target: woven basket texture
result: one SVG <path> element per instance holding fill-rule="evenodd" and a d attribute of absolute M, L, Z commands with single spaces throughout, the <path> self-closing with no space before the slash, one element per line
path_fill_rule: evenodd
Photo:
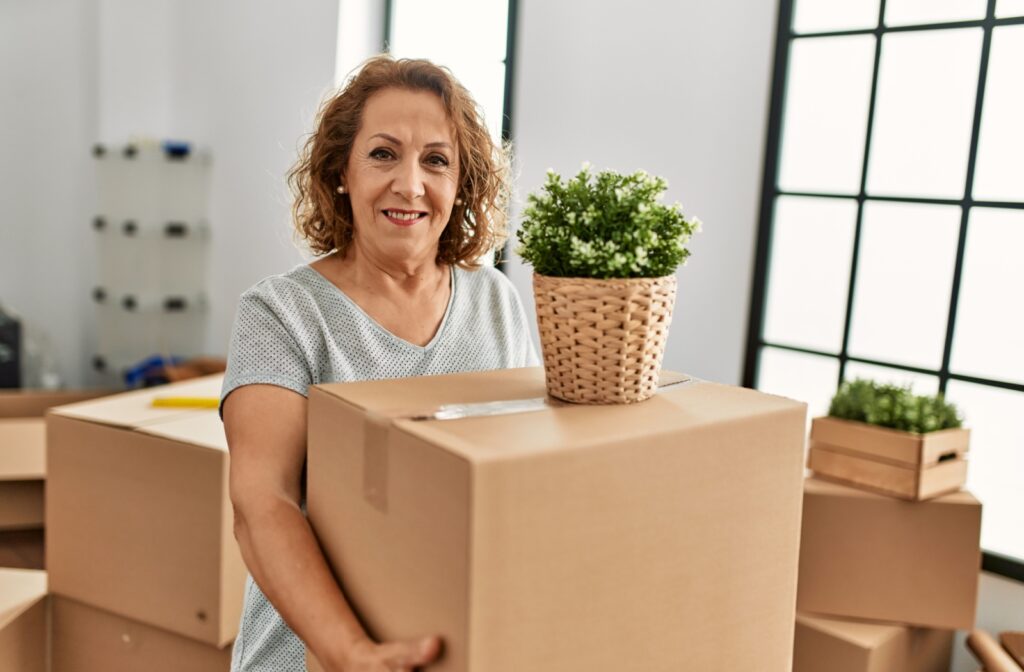
<path fill-rule="evenodd" d="M 656 393 L 676 292 L 676 279 L 674 275 L 657 278 L 617 279 L 563 278 L 535 274 L 533 284 L 548 392 L 551 396 L 571 402 L 589 404 L 625 404 L 644 400 Z"/>

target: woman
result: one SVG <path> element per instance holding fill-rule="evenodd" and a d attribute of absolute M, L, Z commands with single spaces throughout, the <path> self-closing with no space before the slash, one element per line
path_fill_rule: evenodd
<path fill-rule="evenodd" d="M 240 631 L 233 654 L 233 670 L 304 671 L 304 641 L 327 671 L 392 672 L 427 665 L 439 655 L 441 642 L 435 635 L 402 642 L 374 643 L 362 628 L 330 572 L 302 510 L 307 387 L 319 383 L 414 376 L 534 365 L 536 361 L 521 303 L 509 280 L 492 268 L 479 268 L 477 260 L 505 238 L 508 161 L 491 139 L 470 95 L 448 72 L 428 62 L 380 56 L 366 62 L 356 77 L 321 109 L 316 126 L 289 178 L 296 195 L 294 213 L 298 232 L 321 259 L 263 280 L 240 297 L 221 405 L 231 456 L 230 491 L 235 513 L 235 534 L 250 573 Z"/>

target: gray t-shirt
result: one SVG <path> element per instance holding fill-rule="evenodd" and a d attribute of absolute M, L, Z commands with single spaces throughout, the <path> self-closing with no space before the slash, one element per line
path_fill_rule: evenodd
<path fill-rule="evenodd" d="M 308 265 L 301 265 L 287 273 L 264 279 L 241 295 L 229 350 L 228 365 L 221 397 L 222 402 L 236 388 L 250 384 L 273 384 L 306 395 L 308 386 L 323 383 L 407 377 L 471 371 L 534 366 L 538 364 L 520 298 L 508 278 L 489 266 L 473 272 L 454 268 L 451 277 L 451 297 L 441 325 L 431 342 L 421 347 L 394 336 L 365 313 L 337 287 Z M 304 645 L 288 627 L 250 576 L 247 581 L 243 614 L 232 657 L 232 672 L 305 672 Z"/>

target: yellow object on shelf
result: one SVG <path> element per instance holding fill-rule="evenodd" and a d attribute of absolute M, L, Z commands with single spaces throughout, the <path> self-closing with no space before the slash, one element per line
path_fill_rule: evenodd
<path fill-rule="evenodd" d="M 155 397 L 152 402 L 152 407 L 166 407 L 205 408 L 214 409 L 218 408 L 220 399 L 214 397 Z"/>

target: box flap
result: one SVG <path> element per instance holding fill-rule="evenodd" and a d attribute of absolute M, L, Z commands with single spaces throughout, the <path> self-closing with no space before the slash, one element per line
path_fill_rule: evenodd
<path fill-rule="evenodd" d="M 140 427 L 136 431 L 217 450 L 227 452 L 228 447 L 223 424 L 216 410 L 207 410 Z"/>
<path fill-rule="evenodd" d="M 907 626 L 830 618 L 826 618 L 804 613 L 798 613 L 796 617 L 797 623 L 819 631 L 867 650 L 873 650 L 901 633 Z"/>
<path fill-rule="evenodd" d="M 40 600 L 45 598 L 47 591 L 47 576 L 46 571 L 5 568 L 0 568 L 0 630 L 22 613 Z"/>
<path fill-rule="evenodd" d="M 152 401 L 158 397 L 214 397 L 219 398 L 224 374 L 216 374 L 211 376 L 114 395 L 91 401 L 58 407 L 49 411 L 56 415 L 127 428 L 135 428 L 197 413 L 204 413 L 209 411 L 183 407 L 152 407 Z"/>
<path fill-rule="evenodd" d="M 24 418 L 22 419 L 0 419 L 0 481 L 40 479 L 45 478 L 46 447 L 45 434 L 45 421 L 41 418 Z"/>
<path fill-rule="evenodd" d="M 432 410 L 440 405 L 460 403 L 477 403 L 504 400 L 526 399 L 546 396 L 544 369 L 538 367 L 505 370 L 502 376 L 496 377 L 489 371 L 409 378 L 403 379 L 403 385 L 399 388 L 390 379 L 319 385 L 318 388 L 359 408 L 380 413 L 403 408 L 410 413 Z"/>
<path fill-rule="evenodd" d="M 1 390 L 0 395 L 0 418 L 13 418 L 42 417 L 49 408 L 83 401 L 112 394 L 114 390 Z"/>
<path fill-rule="evenodd" d="M 395 426 L 438 445 L 444 446 L 472 461 L 502 460 L 547 452 L 567 451 L 665 434 L 676 434 L 777 412 L 791 412 L 804 405 L 787 399 L 762 394 L 748 389 L 703 382 L 664 389 L 651 399 L 637 404 L 606 406 L 574 405 L 552 408 L 549 412 L 534 413 L 528 421 L 517 415 L 460 419 L 451 421 L 426 421 L 398 420 Z M 488 436 L 488 442 L 480 443 L 480 436 Z"/>

